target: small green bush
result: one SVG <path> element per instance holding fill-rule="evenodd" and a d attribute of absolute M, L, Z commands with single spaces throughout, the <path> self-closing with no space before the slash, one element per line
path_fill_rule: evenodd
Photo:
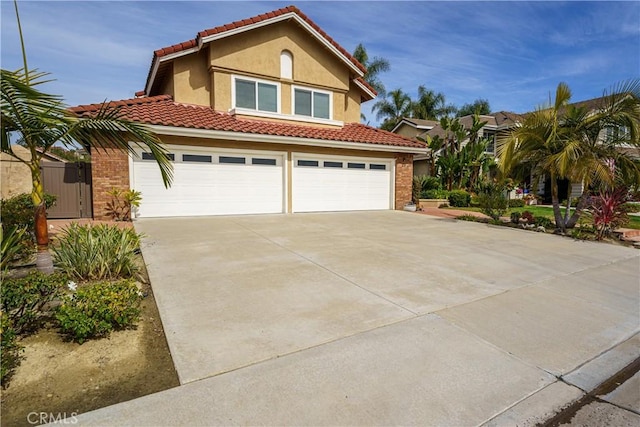
<path fill-rule="evenodd" d="M 518 212 L 512 212 L 510 216 L 511 223 L 518 224 L 521 217 L 521 214 Z"/>
<path fill-rule="evenodd" d="M 468 207 L 470 203 L 471 199 L 471 195 L 467 191 L 463 190 L 454 190 L 449 193 L 448 201 L 452 207 Z"/>
<path fill-rule="evenodd" d="M 26 276 L 19 278 L 4 278 L 0 293 L 1 310 L 7 317 L 13 330 L 18 334 L 35 330 L 46 313 L 44 311 L 45 305 L 60 296 L 68 281 L 66 276 L 59 274 L 48 275 L 38 272 L 32 272 Z"/>
<path fill-rule="evenodd" d="M 500 217 L 507 211 L 507 200 L 504 194 L 504 186 L 495 182 L 488 181 L 478 185 L 478 197 L 482 213 L 490 217 L 496 223 L 500 221 Z"/>
<path fill-rule="evenodd" d="M 523 199 L 509 199 L 508 203 L 508 207 L 511 208 L 520 208 L 525 206 L 525 200 Z"/>
<path fill-rule="evenodd" d="M 441 188 L 440 178 L 433 176 L 426 176 L 423 178 L 422 185 L 422 190 L 436 190 Z"/>
<path fill-rule="evenodd" d="M 113 330 L 123 329 L 131 326 L 140 319 L 140 304 L 142 297 L 134 281 L 130 280 L 122 280 L 117 282 L 98 282 L 78 288 L 75 294 L 64 298 L 56 313 L 56 317 L 63 333 L 67 334 L 75 341 L 81 343 L 91 338 L 105 337 Z"/>
<path fill-rule="evenodd" d="M 539 216 L 534 218 L 534 224 L 537 226 L 542 226 L 545 228 L 551 228 L 554 224 L 554 222 L 549 218 L 543 216 Z"/>
<path fill-rule="evenodd" d="M 30 194 L 24 193 L 11 198 L 2 200 L 2 227 L 5 232 L 14 227 L 19 228 L 27 228 L 28 231 L 33 232 L 35 219 L 35 208 Z M 45 194 L 44 199 L 47 210 L 54 205 L 56 200 L 56 196 Z"/>
<path fill-rule="evenodd" d="M 480 207 L 480 201 L 478 197 L 476 196 L 472 196 L 470 202 L 470 206 L 473 207 Z"/>
<path fill-rule="evenodd" d="M 71 277 L 80 280 L 99 280 L 125 278 L 132 277 L 139 272 L 139 267 L 136 262 L 136 256 L 139 246 L 141 237 L 132 228 L 120 228 L 115 225 L 102 224 L 98 225 L 79 225 L 73 222 L 64 232 L 53 247 L 53 254 L 54 264 Z"/>
<path fill-rule="evenodd" d="M 430 190 L 422 191 L 420 195 L 420 198 L 425 199 L 448 199 L 449 193 L 448 191 L 444 190 L 437 189 L 434 189 Z"/>
<path fill-rule="evenodd" d="M 20 362 L 21 356 L 20 354 L 23 348 L 18 342 L 18 337 L 11 324 L 11 322 L 5 312 L 0 312 L 0 375 L 3 387 L 6 387 L 8 381 L 16 368 Z"/>

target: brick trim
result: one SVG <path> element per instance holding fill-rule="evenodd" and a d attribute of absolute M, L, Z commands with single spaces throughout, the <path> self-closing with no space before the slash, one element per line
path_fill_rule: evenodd
<path fill-rule="evenodd" d="M 402 210 L 406 204 L 412 201 L 413 162 L 413 154 L 396 154 L 395 161 L 396 159 L 395 178 L 395 210 Z"/>
<path fill-rule="evenodd" d="M 100 220 L 111 219 L 107 214 L 107 203 L 112 199 L 106 193 L 114 188 L 126 190 L 130 189 L 129 172 L 129 163 L 128 154 L 126 150 L 111 148 L 101 150 L 92 150 L 92 182 L 93 204 L 93 213 L 94 219 Z"/>

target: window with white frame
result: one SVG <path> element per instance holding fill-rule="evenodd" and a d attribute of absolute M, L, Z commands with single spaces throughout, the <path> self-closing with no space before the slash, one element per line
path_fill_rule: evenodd
<path fill-rule="evenodd" d="M 279 84 L 245 78 L 235 77 L 234 80 L 235 97 L 234 102 L 236 108 L 275 113 L 279 113 L 279 104 L 278 100 L 279 94 Z"/>
<path fill-rule="evenodd" d="M 485 152 L 491 154 L 495 154 L 495 150 L 496 136 L 495 132 L 491 131 L 486 131 L 486 129 L 483 133 L 483 139 L 487 142 L 487 146 L 486 147 Z"/>
<path fill-rule="evenodd" d="M 331 119 L 331 93 L 329 92 L 296 87 L 293 89 L 294 95 L 294 114 L 322 119 Z"/>

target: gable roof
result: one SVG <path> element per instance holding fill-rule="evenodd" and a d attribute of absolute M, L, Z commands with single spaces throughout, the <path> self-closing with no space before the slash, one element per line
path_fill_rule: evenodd
<path fill-rule="evenodd" d="M 439 121 L 435 120 L 416 119 L 416 118 L 403 117 L 401 121 L 397 123 L 391 131 L 391 132 L 395 132 L 401 125 L 405 124 L 420 130 L 426 130 L 430 129 L 439 124 Z"/>
<path fill-rule="evenodd" d="M 356 77 L 358 86 L 365 90 L 373 92 L 373 98 L 377 95 L 376 91 L 360 78 L 366 73 L 366 68 L 345 49 L 334 40 L 323 30 L 295 6 L 291 5 L 283 8 L 238 21 L 201 31 L 193 39 L 156 50 L 153 57 L 145 86 L 144 93 L 149 95 L 161 64 L 181 56 L 199 51 L 206 43 L 271 24 L 292 19 L 319 41 L 352 70 Z M 367 86 L 362 87 L 362 83 Z"/>
<path fill-rule="evenodd" d="M 231 139 L 238 139 L 237 134 L 245 134 L 247 138 L 261 136 L 270 136 L 283 137 L 279 142 L 288 141 L 293 143 L 297 140 L 308 142 L 319 141 L 330 141 L 346 144 L 345 148 L 356 148 L 373 150 L 392 151 L 396 150 L 420 153 L 425 151 L 426 147 L 424 143 L 412 140 L 390 132 L 357 123 L 349 123 L 340 128 L 323 128 L 259 120 L 242 119 L 228 113 L 216 111 L 209 107 L 189 104 L 176 103 L 170 95 L 157 95 L 159 96 L 137 98 L 111 102 L 107 105 L 112 108 L 118 108 L 122 118 L 133 121 L 157 126 L 222 132 L 221 137 L 225 136 Z M 102 108 L 104 104 L 90 104 L 70 108 L 69 110 L 82 118 L 91 117 Z"/>

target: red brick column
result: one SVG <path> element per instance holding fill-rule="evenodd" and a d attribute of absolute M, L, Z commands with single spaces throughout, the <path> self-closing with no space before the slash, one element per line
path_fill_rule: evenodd
<path fill-rule="evenodd" d="M 129 189 L 129 166 L 128 155 L 125 150 L 115 149 L 93 149 L 91 153 L 92 173 L 93 213 L 93 218 L 98 220 L 111 219 L 106 214 L 106 205 L 112 198 L 105 193 L 114 188 L 125 189 Z"/>
<path fill-rule="evenodd" d="M 397 154 L 396 157 L 395 182 L 395 209 L 402 210 L 405 204 L 411 202 L 412 198 L 413 165 L 413 154 Z"/>

